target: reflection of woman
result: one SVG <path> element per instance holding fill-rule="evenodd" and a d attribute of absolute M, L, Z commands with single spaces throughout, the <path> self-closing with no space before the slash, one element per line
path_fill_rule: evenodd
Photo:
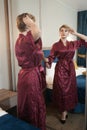
<path fill-rule="evenodd" d="M 44 79 L 42 74 L 43 74 L 43 69 L 41 66 L 41 62 L 43 58 L 42 46 L 42 42 L 40 36 L 40 31 L 38 27 L 35 22 L 35 18 L 33 15 L 26 13 L 22 13 L 24 14 L 20 14 L 17 18 L 17 26 L 20 32 L 20 33 L 17 39 L 15 47 L 15 51 L 19 66 L 21 67 L 21 70 L 19 71 L 18 78 L 18 86 L 17 84 L 18 90 L 18 117 L 28 122 L 41 129 L 41 130 L 45 130 L 46 110 L 43 94 L 42 88 L 43 88 L 42 78 L 43 79 Z M 45 82 L 44 80 L 43 81 Z"/>
<path fill-rule="evenodd" d="M 55 58 L 58 58 L 58 61 L 55 68 L 54 82 L 53 85 L 53 101 L 56 105 L 57 106 L 60 113 L 61 113 L 61 117 L 60 119 L 61 123 L 65 123 L 67 115 L 67 112 L 72 109 L 76 106 L 78 100 L 77 98 L 77 94 L 76 81 L 75 70 L 73 62 L 73 59 L 76 48 L 77 49 L 83 45 L 85 45 L 87 48 L 87 42 L 83 41 L 86 40 L 87 40 L 87 37 L 83 35 L 76 32 L 72 29 L 66 25 L 62 25 L 59 29 L 60 36 L 60 40 L 58 42 L 54 43 L 52 47 L 51 52 L 48 58 L 48 63 L 46 63 L 47 67 L 51 67 L 50 66 L 52 62 Z M 76 36 L 84 40 L 71 41 L 67 41 L 67 38 L 70 32 L 72 34 Z"/>

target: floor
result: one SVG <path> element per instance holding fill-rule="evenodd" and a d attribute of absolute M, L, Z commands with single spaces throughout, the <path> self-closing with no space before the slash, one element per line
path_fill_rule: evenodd
<path fill-rule="evenodd" d="M 48 106 L 47 104 L 47 110 L 46 123 L 46 127 L 47 129 L 45 130 L 84 130 L 84 126 L 85 118 L 84 113 L 74 114 L 76 113 L 69 113 L 68 115 L 68 119 L 67 119 L 65 124 L 61 124 L 59 120 L 59 116 L 60 116 L 58 112 L 52 105 L 53 104 L 49 104 Z M 12 114 L 13 116 L 17 116 L 17 107 L 13 107 L 13 108 L 8 110 L 8 113 Z"/>
<path fill-rule="evenodd" d="M 79 114 L 73 113 L 69 113 L 68 115 L 68 119 L 67 119 L 65 124 L 61 124 L 59 120 L 59 116 L 60 116 L 57 110 L 50 104 L 47 106 L 47 117 L 46 122 L 47 126 L 47 130 L 84 130 L 84 126 L 85 118 L 84 113 L 77 113 Z"/>

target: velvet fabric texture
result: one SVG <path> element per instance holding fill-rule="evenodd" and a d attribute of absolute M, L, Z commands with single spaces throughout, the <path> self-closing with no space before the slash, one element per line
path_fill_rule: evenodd
<path fill-rule="evenodd" d="M 15 117 L 10 115 L 11 114 L 7 114 L 0 117 L 0 129 L 3 130 L 40 130 L 40 129 L 33 126 Z"/>

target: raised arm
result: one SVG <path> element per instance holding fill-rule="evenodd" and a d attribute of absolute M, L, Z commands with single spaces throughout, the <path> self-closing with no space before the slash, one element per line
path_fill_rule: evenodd
<path fill-rule="evenodd" d="M 70 32 L 71 34 L 76 36 L 80 38 L 81 39 L 85 40 L 87 43 L 87 36 L 83 34 L 77 32 L 71 28 L 70 27 Z"/>
<path fill-rule="evenodd" d="M 41 36 L 41 32 L 35 21 L 32 19 L 27 15 L 25 15 L 27 16 L 23 18 L 23 22 L 27 25 L 27 29 L 31 31 L 32 34 L 35 41 L 39 39 L 38 38 L 42 37 Z"/>

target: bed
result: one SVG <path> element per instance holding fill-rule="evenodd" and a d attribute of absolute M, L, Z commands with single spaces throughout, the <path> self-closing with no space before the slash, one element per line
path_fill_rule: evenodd
<path fill-rule="evenodd" d="M 1 108 L 0 109 L 0 130 L 41 130 L 37 128 L 36 128 L 33 126 L 15 117 L 9 114 Z"/>
<path fill-rule="evenodd" d="M 87 70 L 86 69 L 85 67 L 78 67 L 76 64 L 76 62 L 74 62 L 75 66 L 76 74 L 77 87 L 78 93 L 78 103 L 74 110 L 72 110 L 72 112 L 77 113 L 83 113 L 85 110 L 85 93 L 86 79 L 86 75 L 83 73 Z M 49 69 L 45 68 L 46 72 L 46 81 L 47 85 L 46 94 L 46 103 L 47 105 L 50 101 L 51 102 L 52 95 L 53 83 L 54 74 L 54 70 L 56 63 L 56 59 L 52 64 L 51 69 Z M 50 52 L 50 50 L 43 50 L 43 51 L 45 55 L 46 58 L 49 54 Z"/>

